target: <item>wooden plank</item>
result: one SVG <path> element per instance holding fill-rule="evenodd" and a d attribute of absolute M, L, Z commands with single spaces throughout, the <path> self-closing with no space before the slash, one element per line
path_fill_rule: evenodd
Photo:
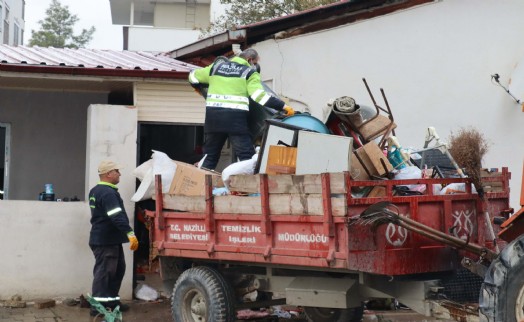
<path fill-rule="evenodd" d="M 310 215 L 319 216 L 323 215 L 323 203 L 321 194 L 299 195 L 301 194 L 273 194 L 269 198 L 270 215 Z M 246 196 L 214 196 L 214 210 L 216 214 L 224 213 L 239 214 L 249 214 L 262 215 L 260 197 L 256 196 L 252 197 Z M 203 197 L 193 197 L 172 195 L 164 194 L 164 208 L 173 210 L 204 213 L 206 204 Z M 347 215 L 345 197 L 340 198 L 331 198 L 333 215 L 338 217 Z"/>
<path fill-rule="evenodd" d="M 39 309 L 43 309 L 47 308 L 54 307 L 56 304 L 55 300 L 51 299 L 38 299 L 40 300 L 35 300 L 34 305 L 35 308 Z"/>
<path fill-rule="evenodd" d="M 268 176 L 269 194 L 285 194 L 289 193 L 294 194 L 304 193 L 309 194 L 321 194 L 321 178 L 320 174 L 297 175 L 272 175 Z M 234 192 L 253 193 L 260 193 L 260 184 L 259 175 L 236 175 L 230 177 L 229 189 Z M 344 177 L 343 173 L 330 173 L 330 184 L 331 192 L 337 194 L 341 194 L 345 193 Z"/>

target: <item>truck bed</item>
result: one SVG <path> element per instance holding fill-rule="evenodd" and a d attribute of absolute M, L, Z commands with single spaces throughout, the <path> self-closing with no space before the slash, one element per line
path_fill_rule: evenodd
<path fill-rule="evenodd" d="M 350 178 L 349 173 L 337 173 L 314 175 L 284 175 L 270 176 L 262 174 L 250 176 L 234 176 L 231 181 L 231 190 L 242 190 L 244 195 L 212 196 L 211 177 L 207 177 L 205 196 L 192 197 L 162 194 L 160 177 L 156 177 L 156 211 L 146 213 L 154 222 L 150 231 L 154 255 L 257 265 L 270 265 L 293 268 L 307 268 L 341 272 L 364 272 L 387 275 L 402 275 L 455 270 L 459 264 L 459 251 L 392 224 L 375 227 L 354 224 L 355 219 L 369 206 L 380 201 L 389 201 L 397 206 L 401 214 L 433 228 L 493 249 L 492 243 L 486 239 L 486 225 L 483 214 L 486 209 L 491 217 L 498 216 L 509 207 L 509 185 L 510 173 L 503 167 L 499 175 L 484 179 L 498 189 L 487 189 L 485 203 L 473 191 L 469 179 L 428 179 L 355 181 Z M 447 195 L 433 195 L 433 184 L 465 183 L 467 192 Z M 426 195 L 394 196 L 394 186 L 410 184 L 426 185 Z M 352 188 L 384 186 L 385 195 L 378 197 L 356 197 L 351 194 Z"/>

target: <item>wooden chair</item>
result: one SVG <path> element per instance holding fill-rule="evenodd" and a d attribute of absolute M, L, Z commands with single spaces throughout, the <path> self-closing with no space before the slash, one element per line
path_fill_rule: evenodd
<path fill-rule="evenodd" d="M 364 77 L 363 81 L 370 96 L 376 110 L 376 114 L 372 117 L 363 121 L 361 124 L 350 124 L 355 132 L 360 136 L 363 144 L 367 143 L 380 137 L 379 147 L 383 148 L 389 135 L 391 134 L 395 135 L 394 129 L 396 128 L 396 124 L 394 123 L 394 119 L 383 89 L 380 90 L 387 108 L 380 107 L 376 102 Z"/>

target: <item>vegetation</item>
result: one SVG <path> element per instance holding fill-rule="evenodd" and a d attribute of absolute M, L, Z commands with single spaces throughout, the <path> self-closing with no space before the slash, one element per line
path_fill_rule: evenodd
<path fill-rule="evenodd" d="M 70 12 L 68 6 L 62 6 L 58 0 L 53 0 L 50 6 L 46 11 L 46 15 L 45 19 L 39 21 L 40 26 L 40 30 L 35 32 L 33 29 L 31 32 L 31 38 L 29 41 L 29 46 L 53 47 L 58 48 L 81 48 L 86 46 L 91 41 L 95 28 L 92 26 L 89 30 L 83 29 L 79 35 L 73 35 L 73 29 L 79 18 Z"/>
<path fill-rule="evenodd" d="M 230 29 L 234 29 L 238 26 L 250 24 L 287 15 L 323 5 L 340 1 L 338 0 L 219 0 L 223 4 L 228 5 L 228 9 L 226 9 L 225 14 L 217 18 L 207 29 L 201 30 L 201 38 L 205 37 Z"/>

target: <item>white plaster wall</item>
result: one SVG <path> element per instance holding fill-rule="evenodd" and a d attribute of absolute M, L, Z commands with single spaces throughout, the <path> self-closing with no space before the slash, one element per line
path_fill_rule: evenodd
<path fill-rule="evenodd" d="M 2 200 L 0 204 L 0 217 L 2 221 L 0 228 L 0 235 L 2 239 L 0 249 L 3 256 L 3 263 L 0 267 L 0 300 L 10 299 L 14 294 L 19 294 L 26 300 L 39 298 L 76 297 L 91 290 L 93 256 L 88 245 L 90 211 L 87 202 L 62 202 L 18 201 Z"/>
<path fill-rule="evenodd" d="M 136 178 L 130 173 L 135 169 L 137 157 L 136 153 L 137 129 L 137 110 L 134 106 L 90 105 L 88 111 L 87 151 L 86 170 L 86 191 L 98 183 L 99 179 L 97 171 L 98 164 L 105 159 L 110 159 L 123 165 L 120 181 L 118 185 L 120 194 L 124 202 L 125 208 L 132 227 L 134 222 L 134 204 L 130 200 L 135 191 Z M 124 244 L 127 265 L 126 272 L 121 288 L 120 296 L 124 299 L 132 299 L 132 278 L 133 256 L 128 247 L 129 244 Z M 83 228 L 90 230 L 90 225 L 88 221 Z M 92 258 L 91 268 L 95 262 Z"/>
<path fill-rule="evenodd" d="M 261 53 L 262 79 L 273 79 L 277 93 L 306 102 L 314 116 L 322 118 L 322 111 L 328 99 L 346 95 L 354 97 L 359 104 L 372 105 L 361 78 L 366 78 L 379 104 L 384 106 L 379 89 L 384 89 L 398 126 L 396 134 L 404 147 L 423 147 L 426 127 L 435 126 L 442 139 L 447 140 L 452 131 L 471 126 L 480 130 L 492 145 L 482 165 L 490 167 L 508 166 L 513 175 L 511 200 L 513 207 L 518 207 L 523 158 L 524 114 L 519 106 L 502 90 L 491 83 L 490 74 L 501 74 L 501 82 L 506 84 L 516 63 L 524 56 L 524 42 L 520 41 L 524 27 L 524 1 L 517 0 L 495 1 L 481 0 L 444 0 L 438 2 L 324 31 L 282 40 L 268 40 L 253 46 Z"/>
<path fill-rule="evenodd" d="M 5 16 L 7 6 L 10 12 L 9 16 L 9 39 L 7 44 L 12 45 L 21 45 L 23 42 L 22 35 L 25 28 L 25 22 L 23 18 L 23 12 L 25 4 L 24 0 L 5 0 L 0 3 L 0 5 L 2 8 L 0 16 L 0 20 L 2 24 L 0 28 L 0 43 L 3 43 L 4 31 L 4 25 L 3 27 Z M 14 34 L 15 30 L 15 23 L 18 27 L 18 43 L 15 44 L 15 38 Z"/>
<path fill-rule="evenodd" d="M 186 29 L 162 28 L 143 27 L 131 26 L 129 28 L 128 41 L 128 49 L 134 51 L 169 51 L 186 45 L 196 41 L 200 33 L 200 30 Z"/>
<path fill-rule="evenodd" d="M 3 263 L 0 267 L 0 300 L 10 299 L 14 294 L 20 294 L 24 299 L 77 297 L 81 294 L 91 293 L 92 273 L 94 258 L 88 245 L 90 226 L 90 208 L 86 202 L 57 202 L 0 200 L 0 234 L 1 238 L 0 251 L 3 255 Z M 124 164 L 119 190 L 124 202 L 131 224 L 134 222 L 134 203 L 129 201 L 135 190 L 135 178 L 130 174 L 136 164 L 137 114 L 135 107 L 104 105 L 91 105 L 88 110 L 87 159 L 85 196 L 99 180 L 97 173 L 97 166 L 102 159 L 110 158 Z M 132 252 L 125 246 L 127 268 L 120 295 L 124 299 L 132 299 Z M 69 169 L 63 168 L 65 175 Z"/>

